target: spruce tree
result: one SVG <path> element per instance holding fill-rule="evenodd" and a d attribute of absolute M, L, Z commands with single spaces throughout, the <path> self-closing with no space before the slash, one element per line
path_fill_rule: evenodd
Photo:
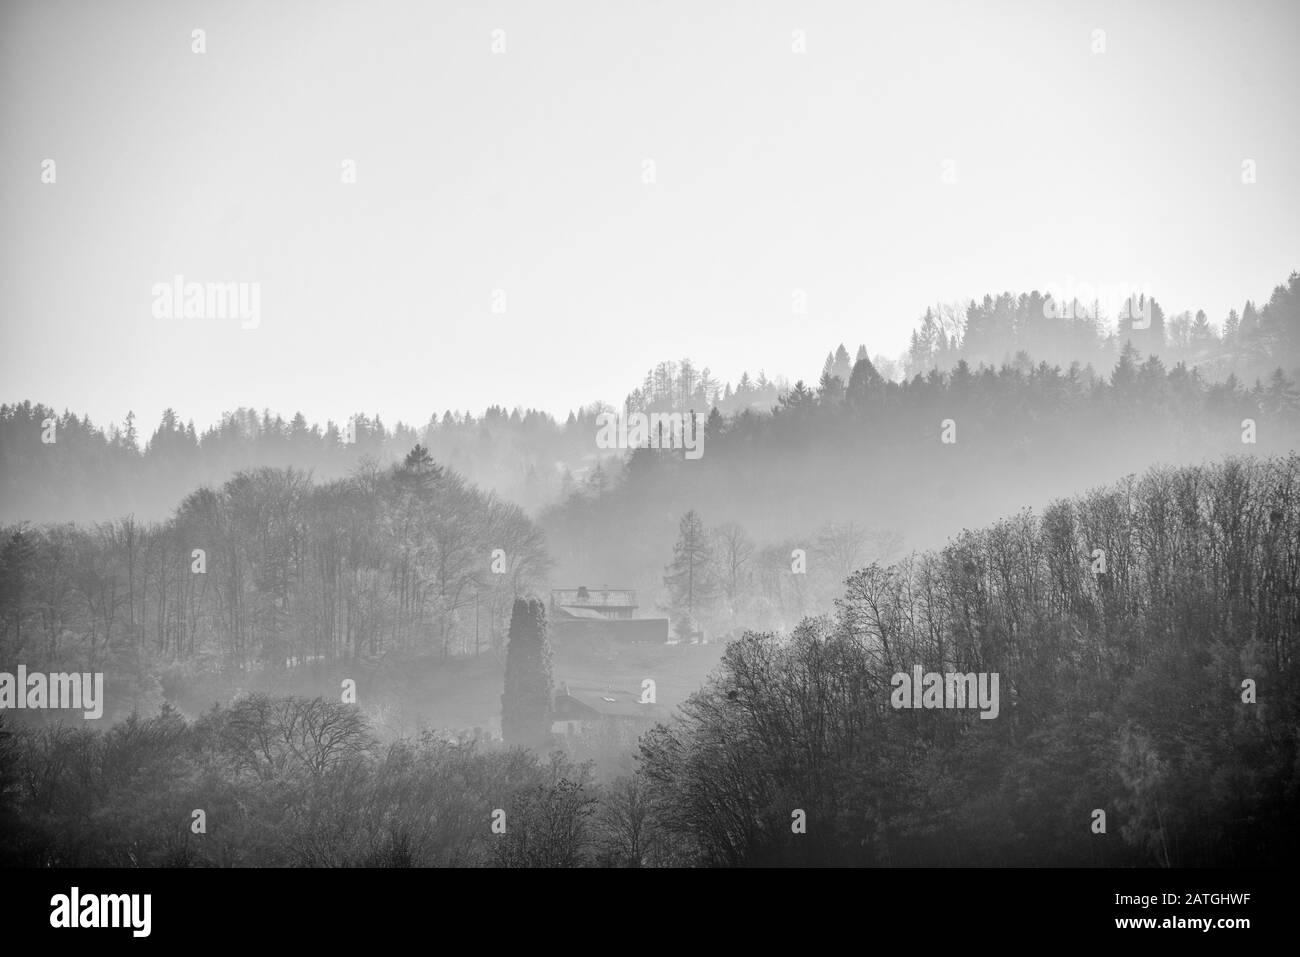
<path fill-rule="evenodd" d="M 674 560 L 665 568 L 664 583 L 670 595 L 670 610 L 674 619 L 694 619 L 698 612 L 707 607 L 717 595 L 717 577 L 713 562 L 712 546 L 701 519 L 697 512 L 690 510 L 681 518 L 679 525 L 679 538 L 674 547 Z"/>
<path fill-rule="evenodd" d="M 1149 301 L 1150 321 L 1146 336 L 1148 352 L 1157 353 L 1163 350 L 1167 346 L 1165 315 L 1162 308 L 1153 296 Z"/>
<path fill-rule="evenodd" d="M 1259 333 L 1259 323 L 1258 314 L 1253 302 L 1247 301 L 1243 309 L 1237 331 L 1240 339 L 1243 343 L 1253 339 Z"/>
<path fill-rule="evenodd" d="M 704 428 L 704 435 L 710 439 L 715 439 L 721 436 L 724 426 L 724 420 L 716 404 L 711 410 Z"/>
<path fill-rule="evenodd" d="M 869 404 L 872 398 L 882 391 L 884 386 L 884 380 L 872 364 L 869 359 L 864 358 L 855 363 L 846 392 L 848 402 L 855 407 L 862 408 Z"/>
<path fill-rule="evenodd" d="M 1191 335 L 1193 342 L 1204 342 L 1210 340 L 1213 335 L 1212 329 L 1210 327 L 1207 315 L 1203 310 L 1198 310 L 1195 316 L 1191 331 Z"/>
<path fill-rule="evenodd" d="M 1238 331 L 1240 319 L 1235 309 L 1228 312 L 1229 313 L 1225 320 L 1223 328 L 1223 337 L 1225 344 L 1235 340 Z"/>
<path fill-rule="evenodd" d="M 849 376 L 851 375 L 852 365 L 849 355 L 843 343 L 841 343 L 835 351 L 832 374 L 840 378 L 843 382 L 847 383 Z"/>

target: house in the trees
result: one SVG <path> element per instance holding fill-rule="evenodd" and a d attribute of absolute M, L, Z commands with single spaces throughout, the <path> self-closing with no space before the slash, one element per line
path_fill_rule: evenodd
<path fill-rule="evenodd" d="M 666 720 L 667 714 L 658 704 L 641 700 L 646 696 L 639 692 L 597 687 L 572 687 L 562 682 L 554 698 L 551 732 L 570 738 L 581 736 L 602 736 L 610 743 L 621 747 L 634 744 L 638 737 L 657 722 Z"/>
<path fill-rule="evenodd" d="M 558 642 L 604 639 L 619 643 L 632 642 L 664 643 L 668 641 L 669 623 L 668 618 L 640 618 L 636 616 L 638 606 L 635 589 L 591 589 L 582 586 L 551 590 L 550 621 L 552 638 Z"/>
<path fill-rule="evenodd" d="M 581 611 L 590 612 L 602 618 L 619 620 L 634 618 L 637 607 L 635 589 L 588 589 L 585 585 L 575 588 L 553 589 L 551 593 L 552 609 L 562 608 L 568 611 Z"/>

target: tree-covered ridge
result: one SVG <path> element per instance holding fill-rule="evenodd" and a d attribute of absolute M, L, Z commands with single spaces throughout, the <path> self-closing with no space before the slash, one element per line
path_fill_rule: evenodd
<path fill-rule="evenodd" d="M 240 474 L 222 486 L 194 491 L 167 522 L 147 524 L 128 519 L 88 527 L 19 525 L 0 529 L 0 663 L 22 662 L 32 669 L 107 671 L 109 682 L 146 682 L 164 665 L 196 671 L 274 669 L 306 661 L 422 654 L 473 654 L 502 648 L 514 596 L 544 582 L 548 561 L 541 533 L 518 506 L 481 492 L 416 446 L 399 466 L 361 469 L 353 476 L 318 485 L 298 470 L 264 468 Z M 113 695 L 119 702 L 137 700 L 138 691 L 121 685 Z"/>
<path fill-rule="evenodd" d="M 956 537 L 947 547 L 886 567 L 872 565 L 853 574 L 833 616 L 805 620 L 788 635 L 751 633 L 730 645 L 712 681 L 684 707 L 679 720 L 642 740 L 642 767 L 675 845 L 688 858 L 711 864 L 832 863 L 899 865 L 1256 865 L 1289 861 L 1296 851 L 1297 745 L 1300 717 L 1295 651 L 1300 632 L 1300 456 L 1281 459 L 1230 459 L 1211 467 L 1165 468 Z M 973 710 L 901 710 L 891 706 L 891 677 L 919 665 L 926 671 L 1000 674 L 1001 713 L 989 721 Z M 793 810 L 806 812 L 806 834 L 791 832 Z M 1093 829 L 1097 809 L 1106 812 L 1106 833 Z"/>
<path fill-rule="evenodd" d="M 1168 366 L 1182 362 L 1215 381 L 1234 375 L 1249 382 L 1280 367 L 1294 378 L 1300 367 L 1300 272 L 1294 272 L 1261 307 L 1251 300 L 1215 320 L 1200 309 L 1168 314 L 1159 302 L 1134 289 L 1127 299 L 1113 306 L 1118 314 L 1109 316 L 1103 303 L 1053 299 L 1050 293 L 1035 291 L 1021 295 L 1005 292 L 954 306 L 941 304 L 926 310 L 899 365 L 907 378 L 934 368 L 948 369 L 964 358 L 970 365 L 1012 363 L 1021 352 L 1036 360 L 1066 366 L 1074 361 L 1109 367 L 1128 342 L 1143 354 L 1158 355 Z"/>
<path fill-rule="evenodd" d="M 752 542 L 780 544 L 769 565 L 788 567 L 792 548 L 807 551 L 809 580 L 837 561 L 834 529 L 870 530 L 874 537 L 900 537 L 910 547 L 939 544 L 954 528 L 982 524 L 1030 503 L 1045 504 L 1044 488 L 1067 495 L 1157 463 L 1192 464 L 1232 453 L 1286 454 L 1300 441 L 1300 398 L 1293 382 L 1279 371 L 1248 389 L 1233 376 L 1215 383 L 1181 363 L 1169 368 L 1157 357 L 1142 357 L 1131 345 L 1123 350 L 1108 375 L 1073 364 L 1069 369 L 1028 362 L 973 368 L 960 360 L 954 369 L 893 383 L 864 358 L 854 365 L 847 384 L 833 374 L 815 388 L 796 382 L 768 415 L 747 411 L 731 417 L 712 412 L 704 426 L 703 457 L 688 462 L 678 450 L 639 449 L 605 463 L 563 502 L 541 515 L 562 574 L 582 578 L 597 569 L 605 580 L 625 582 L 667 602 L 658 570 L 672 553 L 681 514 L 693 508 L 709 527 L 736 525 Z M 815 606 L 807 605 L 781 622 L 744 621 L 745 626 L 788 628 Z M 636 537 L 601 535 L 601 529 L 637 527 Z M 796 603 L 817 590 L 795 589 L 789 596 Z"/>
<path fill-rule="evenodd" d="M 611 407 L 599 401 L 569 414 L 563 422 L 541 410 L 492 406 L 479 415 L 448 409 L 421 425 L 385 425 L 378 415 L 355 414 L 345 423 L 310 424 L 301 412 L 290 417 L 241 407 L 203 431 L 168 408 L 152 433 L 142 433 L 131 413 L 122 426 L 97 427 L 89 418 L 30 401 L 0 406 L 0 521 L 99 521 L 130 513 L 142 518 L 163 518 L 194 486 L 223 483 L 236 472 L 260 467 L 297 468 L 327 479 L 345 477 L 365 458 L 397 463 L 416 442 L 472 482 L 533 510 L 568 496 L 598 458 L 596 416 Z M 1122 317 L 1112 329 L 1093 305 L 1049 302 L 1041 293 L 987 295 L 964 305 L 927 308 L 905 354 L 894 361 L 859 344 L 852 357 L 843 344 L 828 353 L 816 387 L 790 385 L 785 376 L 743 372 L 735 383 L 724 382 L 689 358 L 657 364 L 621 403 L 627 411 L 709 412 L 715 408 L 723 418 L 766 413 L 792 394 L 797 404 L 810 390 L 838 396 L 853 387 L 853 373 L 865 359 L 868 380 L 905 383 L 954 370 L 964 359 L 967 370 L 1078 366 L 1087 380 L 1095 369 L 1112 369 L 1126 353 L 1159 358 L 1164 369 L 1183 367 L 1203 382 L 1253 389 L 1281 369 L 1288 383 L 1300 376 L 1300 273 L 1295 273 L 1260 308 L 1250 301 L 1215 325 L 1200 311 L 1167 315 L 1160 303 L 1149 302 L 1151 325 L 1143 330 Z M 41 441 L 50 420 L 55 423 L 53 444 Z"/>
<path fill-rule="evenodd" d="M 132 513 L 141 518 L 164 518 L 197 485 L 220 485 L 236 473 L 264 467 L 298 469 L 322 479 L 344 478 L 364 463 L 398 464 L 414 444 L 423 444 L 438 461 L 456 470 L 467 480 L 529 508 L 553 497 L 561 484 L 555 461 L 579 458 L 595 433 L 595 411 L 584 410 L 563 426 L 546 413 L 491 407 L 481 417 L 448 411 L 418 429 L 402 423 L 388 428 L 378 416 L 356 415 L 346 423 L 309 424 L 300 412 L 287 421 L 281 415 L 241 408 L 223 416 L 221 423 L 199 433 L 169 408 L 152 434 L 142 439 L 130 415 L 124 428 L 97 426 L 87 418 L 29 402 L 0 407 L 0 521 L 97 521 Z M 52 442 L 41 441 L 53 419 Z"/>

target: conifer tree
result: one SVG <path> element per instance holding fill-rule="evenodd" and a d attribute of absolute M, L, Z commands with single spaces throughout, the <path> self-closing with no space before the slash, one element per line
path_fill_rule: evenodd
<path fill-rule="evenodd" d="M 836 350 L 834 356 L 834 362 L 832 373 L 846 383 L 851 373 L 852 365 L 847 350 L 842 342 Z"/>
<path fill-rule="evenodd" d="M 517 598 L 514 604 L 509 629 L 505 673 L 505 686 L 502 698 L 502 734 L 506 745 L 540 748 L 547 743 L 553 699 L 552 656 L 548 640 L 545 608 L 540 600 Z"/>
<path fill-rule="evenodd" d="M 693 617 L 715 597 L 717 581 L 712 559 L 712 546 L 699 514 L 692 509 L 681 518 L 679 525 L 679 538 L 674 547 L 674 559 L 665 569 L 664 583 L 670 594 L 670 609 L 675 619 L 684 616 Z"/>

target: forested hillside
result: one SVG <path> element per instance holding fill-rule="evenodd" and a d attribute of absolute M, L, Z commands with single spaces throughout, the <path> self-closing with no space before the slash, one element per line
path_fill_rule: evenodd
<path fill-rule="evenodd" d="M 514 594 L 541 586 L 549 563 L 540 532 L 518 506 L 481 492 L 416 446 L 399 466 L 361 469 L 351 477 L 317 485 L 298 470 L 265 468 L 239 474 L 221 487 L 195 490 L 166 522 L 145 523 L 127 519 L 89 527 L 16 525 L 0 529 L 0 661 L 36 669 L 105 671 L 116 718 L 138 704 L 146 714 L 158 705 L 157 675 L 201 676 L 223 672 L 275 671 L 306 662 L 481 653 L 500 648 Z"/>
<path fill-rule="evenodd" d="M 225 415 L 220 423 L 200 432 L 169 408 L 152 434 L 141 436 L 130 414 L 124 426 L 99 426 L 83 416 L 28 401 L 0 407 L 0 521 L 103 521 L 131 514 L 142 520 L 159 520 L 171 514 L 183 498 L 199 485 L 221 485 L 237 473 L 265 467 L 310 472 L 318 481 L 345 478 L 359 468 L 398 464 L 414 445 L 422 443 L 440 464 L 456 469 L 465 479 L 529 508 L 551 499 L 560 489 L 562 478 L 554 462 L 581 455 L 596 427 L 579 428 L 576 416 L 566 429 L 544 412 L 491 408 L 479 417 L 449 410 L 418 429 L 399 423 L 390 429 L 378 416 L 356 415 L 343 424 L 309 424 L 301 412 L 287 419 L 268 410 L 238 409 Z M 590 424 L 595 413 L 582 413 Z"/>
<path fill-rule="evenodd" d="M 1260 306 L 1250 299 L 1221 317 L 1209 317 L 1203 309 L 1167 313 L 1161 302 L 1136 290 L 1121 292 L 1118 301 L 1104 304 L 1089 294 L 1099 288 L 1073 284 L 1054 293 L 1036 291 L 1018 295 L 1006 292 L 959 304 L 939 304 L 926 310 L 900 363 L 907 378 L 937 367 L 946 370 L 964 358 L 970 365 L 1010 363 L 1022 352 L 1040 361 L 1067 366 L 1073 361 L 1109 368 L 1127 343 L 1145 354 L 1158 356 L 1168 367 L 1182 362 L 1213 381 L 1232 376 L 1247 382 L 1266 378 L 1281 367 L 1292 380 L 1300 373 L 1300 273 L 1294 272 Z"/>
<path fill-rule="evenodd" d="M 1045 505 L 1051 496 L 1070 495 L 1158 463 L 1196 464 L 1230 453 L 1286 454 L 1300 442 L 1300 398 L 1292 381 L 1280 372 L 1249 390 L 1233 378 L 1213 383 L 1182 364 L 1171 367 L 1126 347 L 1107 376 L 1074 365 L 1065 370 L 1042 363 L 972 368 L 961 361 L 951 373 L 935 372 L 900 383 L 887 381 L 868 360 L 858 360 L 847 382 L 831 374 L 815 389 L 798 382 L 769 414 L 710 415 L 703 429 L 702 457 L 688 461 L 679 450 L 641 449 L 590 474 L 584 487 L 541 517 L 560 574 L 570 581 L 634 585 L 668 603 L 660 572 L 680 538 L 679 521 L 688 508 L 728 540 L 712 542 L 713 580 L 729 583 L 707 595 L 700 613 L 718 628 L 741 612 L 743 627 L 792 627 L 802 615 L 827 607 L 848 553 L 859 561 L 891 557 L 897 548 L 935 547 L 956 529 L 982 524 L 1027 505 Z M 806 552 L 806 579 L 787 576 L 794 548 Z"/>
<path fill-rule="evenodd" d="M 806 620 L 790 633 L 750 633 L 729 646 L 714 677 L 670 721 L 642 739 L 637 774 L 598 782 L 590 766 L 487 743 L 425 736 L 384 745 L 358 709 L 332 701 L 252 695 L 190 721 L 170 710 L 109 728 L 0 728 L 0 824 L 19 839 L 3 844 L 4 862 L 31 865 L 385 865 L 648 866 L 668 864 L 1229 865 L 1285 864 L 1297 851 L 1297 736 L 1300 708 L 1294 651 L 1300 631 L 1300 456 L 1264 460 L 1236 458 L 1208 467 L 1164 468 L 955 537 L 945 548 L 853 573 L 832 615 Z M 1000 708 L 992 721 L 971 710 L 898 710 L 891 705 L 891 675 L 913 669 L 1000 674 Z M 499 836 L 488 825 L 500 813 L 511 823 Z"/>
<path fill-rule="evenodd" d="M 1231 459 L 1212 467 L 1161 468 L 1035 513 L 1024 512 L 888 567 L 868 566 L 851 576 L 834 615 L 805 621 L 790 634 L 751 634 L 729 646 L 716 676 L 683 709 L 681 720 L 642 741 L 642 765 L 666 827 L 687 854 L 715 864 L 838 863 L 901 865 L 1253 865 L 1288 862 L 1297 850 L 1297 734 L 1300 724 L 1295 652 L 1300 633 L 1300 456 L 1281 460 Z M 891 706 L 891 675 L 924 671 L 1000 673 L 1001 711 L 990 721 L 971 710 L 901 710 Z M 792 834 L 793 809 L 807 813 L 806 835 Z M 1094 832 L 1094 811 L 1105 811 L 1106 833 Z"/>

